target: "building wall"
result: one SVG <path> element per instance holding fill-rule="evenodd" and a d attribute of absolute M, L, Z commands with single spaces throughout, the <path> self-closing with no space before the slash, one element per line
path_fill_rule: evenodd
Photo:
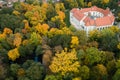
<path fill-rule="evenodd" d="M 74 25 L 75 28 L 80 30 L 84 30 L 85 24 L 82 19 L 81 21 L 80 21 L 76 19 L 73 15 L 74 14 L 70 12 L 70 22 L 73 26 Z"/>

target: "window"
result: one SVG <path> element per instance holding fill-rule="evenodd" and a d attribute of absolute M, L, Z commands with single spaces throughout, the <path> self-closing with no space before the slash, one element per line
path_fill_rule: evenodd
<path fill-rule="evenodd" d="M 80 26 L 82 27 L 83 30 L 84 28 L 84 26 Z"/>

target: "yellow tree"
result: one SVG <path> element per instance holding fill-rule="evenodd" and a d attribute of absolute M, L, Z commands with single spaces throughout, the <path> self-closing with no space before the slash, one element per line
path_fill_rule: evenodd
<path fill-rule="evenodd" d="M 20 54 L 19 53 L 18 48 L 13 49 L 8 51 L 8 56 L 10 60 L 15 61 L 18 57 L 19 59 Z"/>
<path fill-rule="evenodd" d="M 91 78 L 90 76 L 91 80 L 100 80 L 107 79 L 108 71 L 107 73 L 107 68 L 102 64 L 97 64 L 97 66 L 93 67 L 92 73 L 91 76 L 92 74 Z"/>
<path fill-rule="evenodd" d="M 92 40 L 95 41 L 93 40 L 97 41 L 101 36 L 101 35 L 100 31 L 96 30 L 91 31 L 89 32 L 89 36 L 90 40 Z"/>
<path fill-rule="evenodd" d="M 29 22 L 27 20 L 23 20 L 24 24 L 25 24 L 24 29 L 28 31 L 30 30 Z"/>
<path fill-rule="evenodd" d="M 78 59 L 76 55 L 77 52 L 73 49 L 72 51 L 68 52 L 63 50 L 61 53 L 56 53 L 55 56 L 54 56 L 50 66 L 49 65 L 50 70 L 54 73 L 59 73 L 64 76 L 68 73 L 70 72 L 77 73 L 79 72 L 79 69 L 77 69 L 81 66 L 80 65 L 78 61 Z"/>
<path fill-rule="evenodd" d="M 111 30 L 116 33 L 120 31 L 118 30 L 120 30 L 118 26 L 113 26 L 109 28 L 111 29 L 109 30 Z"/>
<path fill-rule="evenodd" d="M 6 34 L 2 34 L 4 33 L 0 34 L 0 41 L 6 38 Z"/>
<path fill-rule="evenodd" d="M 25 70 L 23 68 L 19 68 L 21 69 L 18 69 L 17 74 L 18 77 L 21 77 L 25 75 Z"/>
<path fill-rule="evenodd" d="M 65 22 L 62 20 L 61 21 L 60 16 L 54 16 L 56 17 L 52 17 L 51 20 L 51 22 L 55 25 L 53 25 L 50 27 L 62 28 L 66 26 Z M 62 19 L 64 16 L 61 17 Z M 64 15 L 64 14 L 63 13 L 63 15 Z"/>
<path fill-rule="evenodd" d="M 120 49 L 120 42 L 117 46 L 118 49 Z"/>
<path fill-rule="evenodd" d="M 72 36 L 71 43 L 71 48 L 73 48 L 79 45 L 79 40 L 77 36 Z"/>
<path fill-rule="evenodd" d="M 49 26 L 46 24 L 42 24 L 42 26 L 39 22 L 37 26 L 35 26 L 35 28 L 37 31 L 39 33 L 43 35 L 46 35 L 47 31 L 48 33 Z"/>
<path fill-rule="evenodd" d="M 60 19 L 61 20 L 63 21 L 65 18 L 65 13 L 61 11 L 59 11 L 57 12 Z"/>
<path fill-rule="evenodd" d="M 13 43 L 14 46 L 19 47 L 22 41 L 22 37 L 20 33 L 16 33 L 15 36 Z"/>
<path fill-rule="evenodd" d="M 22 2 L 23 3 L 20 3 L 21 6 L 23 10 L 27 11 L 31 11 L 34 7 L 34 5 L 26 4 Z"/>
<path fill-rule="evenodd" d="M 65 11 L 65 8 L 63 3 L 57 3 L 56 5 L 55 3 L 55 8 L 56 12 L 61 11 Z"/>
<path fill-rule="evenodd" d="M 91 7 L 92 6 L 92 2 L 89 2 L 88 5 L 88 7 Z"/>
<path fill-rule="evenodd" d="M 33 5 L 23 4 L 23 8 L 24 7 L 26 11 L 24 15 L 25 15 L 25 16 L 30 22 L 30 24 L 35 25 L 37 25 L 39 23 L 43 23 L 46 19 L 46 18 L 47 4 L 43 4 L 42 6 L 37 5 Z M 31 9 L 31 7 L 32 7 L 32 8 Z M 30 8 L 30 9 L 29 10 L 29 8 Z"/>
<path fill-rule="evenodd" d="M 35 32 L 31 33 L 30 39 L 30 43 L 36 45 L 40 44 L 42 40 L 41 41 L 41 37 L 40 34 L 39 34 Z"/>
<path fill-rule="evenodd" d="M 9 34 L 13 33 L 11 29 L 8 28 L 4 28 L 3 33 L 4 34 Z"/>
<path fill-rule="evenodd" d="M 8 28 L 4 28 L 3 33 L 0 33 L 0 41 L 6 38 L 6 36 L 12 34 L 14 32 L 12 30 Z"/>
<path fill-rule="evenodd" d="M 19 16 L 20 14 L 20 12 L 15 10 L 13 12 L 14 15 Z"/>
<path fill-rule="evenodd" d="M 109 3 L 109 0 L 102 0 L 104 4 L 105 4 Z"/>

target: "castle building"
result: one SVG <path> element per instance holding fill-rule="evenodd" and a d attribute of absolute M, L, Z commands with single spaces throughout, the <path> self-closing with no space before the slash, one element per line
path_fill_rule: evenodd
<path fill-rule="evenodd" d="M 109 8 L 105 9 L 106 10 L 96 7 L 97 6 L 93 6 L 90 8 L 82 8 L 84 9 L 73 8 L 70 12 L 70 23 L 77 29 L 81 30 L 85 30 L 88 35 L 88 32 L 96 29 L 99 30 L 101 30 L 112 26 L 114 23 L 115 18 L 111 11 L 110 12 Z"/>

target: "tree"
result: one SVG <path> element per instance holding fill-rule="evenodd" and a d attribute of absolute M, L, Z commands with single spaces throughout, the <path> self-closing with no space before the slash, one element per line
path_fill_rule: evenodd
<path fill-rule="evenodd" d="M 29 41 L 24 41 L 27 42 L 23 44 L 18 47 L 19 52 L 21 57 L 25 57 L 34 53 L 35 48 L 36 44 L 31 44 L 31 42 Z M 27 57 L 26 59 L 28 59 Z M 24 61 L 24 60 L 23 59 L 23 61 Z"/>
<path fill-rule="evenodd" d="M 20 33 L 16 33 L 15 36 L 13 43 L 14 46 L 19 47 L 22 41 L 22 37 Z"/>
<path fill-rule="evenodd" d="M 77 9 L 78 5 L 78 4 L 76 0 L 62 0 L 62 1 L 64 4 L 66 9 L 70 9 L 69 10 L 76 7 Z"/>
<path fill-rule="evenodd" d="M 60 20 L 64 21 L 65 17 L 65 13 L 61 11 L 58 11 L 57 13 L 60 19 Z"/>
<path fill-rule="evenodd" d="M 78 4 L 79 7 L 84 7 L 84 0 L 76 0 Z"/>
<path fill-rule="evenodd" d="M 118 40 L 117 36 L 112 30 L 108 29 L 105 29 L 101 31 L 101 36 L 102 34 L 101 39 L 100 43 L 99 41 L 100 47 L 101 49 L 111 51 L 116 51 L 117 49 Z"/>
<path fill-rule="evenodd" d="M 4 66 L 0 65 L 0 79 L 3 80 L 5 79 L 7 71 Z"/>
<path fill-rule="evenodd" d="M 120 78 L 119 74 L 120 76 L 120 60 L 118 59 L 116 63 L 116 67 L 117 69 L 113 77 L 113 80 L 119 80 Z"/>
<path fill-rule="evenodd" d="M 102 0 L 104 4 L 105 4 L 109 3 L 109 0 Z"/>
<path fill-rule="evenodd" d="M 117 70 L 119 67 L 120 69 L 120 60 L 117 60 L 116 65 Z"/>
<path fill-rule="evenodd" d="M 34 32 L 32 33 L 31 34 L 30 39 L 30 43 L 34 45 L 40 44 L 41 42 L 41 37 L 38 33 Z"/>
<path fill-rule="evenodd" d="M 62 76 L 58 75 L 46 75 L 45 80 L 62 80 Z"/>
<path fill-rule="evenodd" d="M 94 31 L 90 31 L 89 34 L 89 40 L 92 41 L 100 41 L 100 35 L 101 37 L 100 31 L 96 30 L 92 30 Z"/>
<path fill-rule="evenodd" d="M 61 19 L 61 17 L 64 18 L 65 17 L 64 14 L 64 12 L 62 16 L 61 15 L 59 16 L 60 15 L 52 17 L 51 19 L 52 20 L 48 22 L 49 26 L 51 27 L 60 28 L 58 29 L 65 27 L 66 27 L 66 26 L 65 22 Z"/>
<path fill-rule="evenodd" d="M 56 15 L 56 11 L 53 5 L 52 4 L 48 4 L 48 5 L 46 13 L 47 20 L 52 20 L 50 19 Z"/>
<path fill-rule="evenodd" d="M 103 80 L 107 80 L 107 74 L 108 76 L 107 72 L 107 68 L 102 64 L 97 64 L 97 66 L 94 66 L 92 69 L 90 79 L 93 80 L 98 80 L 102 79 Z"/>
<path fill-rule="evenodd" d="M 120 76 L 120 69 L 118 69 L 115 73 L 113 77 L 113 80 L 119 80 L 120 78 L 119 74 Z"/>
<path fill-rule="evenodd" d="M 96 64 L 100 62 L 101 60 L 101 53 L 100 55 L 101 52 L 96 48 L 92 47 L 87 49 L 86 48 L 86 52 L 85 63 L 86 63 L 91 66 Z"/>
<path fill-rule="evenodd" d="M 78 59 L 76 55 L 76 51 L 74 50 L 73 50 L 69 52 L 65 51 L 60 52 L 62 53 L 57 53 L 56 52 L 55 57 L 54 56 L 50 66 L 49 67 L 52 72 L 57 74 L 58 73 L 59 73 L 64 76 L 67 76 L 67 73 L 69 76 L 69 73 L 73 72 L 74 73 L 78 73 L 79 71 L 79 69 L 78 69 L 80 66 L 79 62 L 77 61 Z"/>
<path fill-rule="evenodd" d="M 10 67 L 10 71 L 11 75 L 15 77 L 16 75 L 17 77 L 17 72 L 20 67 L 20 65 L 16 64 L 11 64 Z"/>
<path fill-rule="evenodd" d="M 36 31 L 40 34 L 43 35 L 47 35 L 47 34 L 49 27 L 47 24 L 42 24 L 42 26 L 39 22 L 38 25 L 35 26 Z"/>
<path fill-rule="evenodd" d="M 10 60 L 14 61 L 18 58 L 19 58 L 20 55 L 18 49 L 16 48 L 14 49 L 13 49 L 8 52 L 8 56 Z"/>
<path fill-rule="evenodd" d="M 60 45 L 64 48 L 65 47 L 69 47 L 71 37 L 70 36 L 70 35 L 63 34 L 59 34 L 54 36 L 50 39 L 49 45 L 52 47 L 54 47 Z"/>
<path fill-rule="evenodd" d="M 64 12 L 65 10 L 64 4 L 62 3 L 57 3 L 56 2 L 55 7 L 56 12 L 60 11 Z"/>
<path fill-rule="evenodd" d="M 26 0 L 26 3 L 31 4 L 35 1 L 33 0 Z"/>
<path fill-rule="evenodd" d="M 115 60 L 111 60 L 107 62 L 106 65 L 107 70 L 110 77 L 111 77 L 111 74 L 113 76 L 115 74 L 116 70 L 116 61 Z"/>
<path fill-rule="evenodd" d="M 103 0 L 92 0 L 92 4 L 98 6 L 98 7 L 102 7 L 103 6 L 102 1 Z"/>
<path fill-rule="evenodd" d="M 78 30 L 74 32 L 74 35 L 78 37 L 80 43 L 79 44 L 83 45 L 87 43 L 88 38 L 85 31 L 82 31 Z"/>
<path fill-rule="evenodd" d="M 34 62 L 31 64 L 30 65 L 26 71 L 26 76 L 31 80 L 42 80 L 42 79 L 44 75 L 43 76 L 44 72 L 44 68 L 41 64 L 40 62 Z"/>
<path fill-rule="evenodd" d="M 48 5 L 46 4 L 41 5 L 43 6 L 36 5 L 24 4 L 23 2 L 22 6 L 23 4 L 23 9 L 24 7 L 26 11 L 24 15 L 29 21 L 32 26 L 36 26 L 38 23 L 42 23 L 45 22 L 46 18 L 47 20 L 46 15 Z"/>
<path fill-rule="evenodd" d="M 89 2 L 88 5 L 88 7 L 91 7 L 92 6 L 92 2 Z"/>
<path fill-rule="evenodd" d="M 15 28 L 23 28 L 22 18 L 20 17 L 19 17 L 12 15 L 7 14 L 4 14 L 0 15 L 0 29 L 2 32 L 5 27 L 12 29 L 14 33 Z"/>
<path fill-rule="evenodd" d="M 1 9 L 0 14 L 10 14 L 11 15 L 13 11 L 13 8 L 2 8 L 2 11 Z"/>
<path fill-rule="evenodd" d="M 79 41 L 77 36 L 72 36 L 71 39 L 71 43 L 70 41 L 71 45 L 71 48 L 73 48 L 79 45 Z"/>
<path fill-rule="evenodd" d="M 81 66 L 80 69 L 80 70 L 79 74 L 82 79 L 82 80 L 86 80 L 89 79 L 90 74 L 90 70 L 89 67 L 88 67 L 84 65 L 85 66 Z"/>

